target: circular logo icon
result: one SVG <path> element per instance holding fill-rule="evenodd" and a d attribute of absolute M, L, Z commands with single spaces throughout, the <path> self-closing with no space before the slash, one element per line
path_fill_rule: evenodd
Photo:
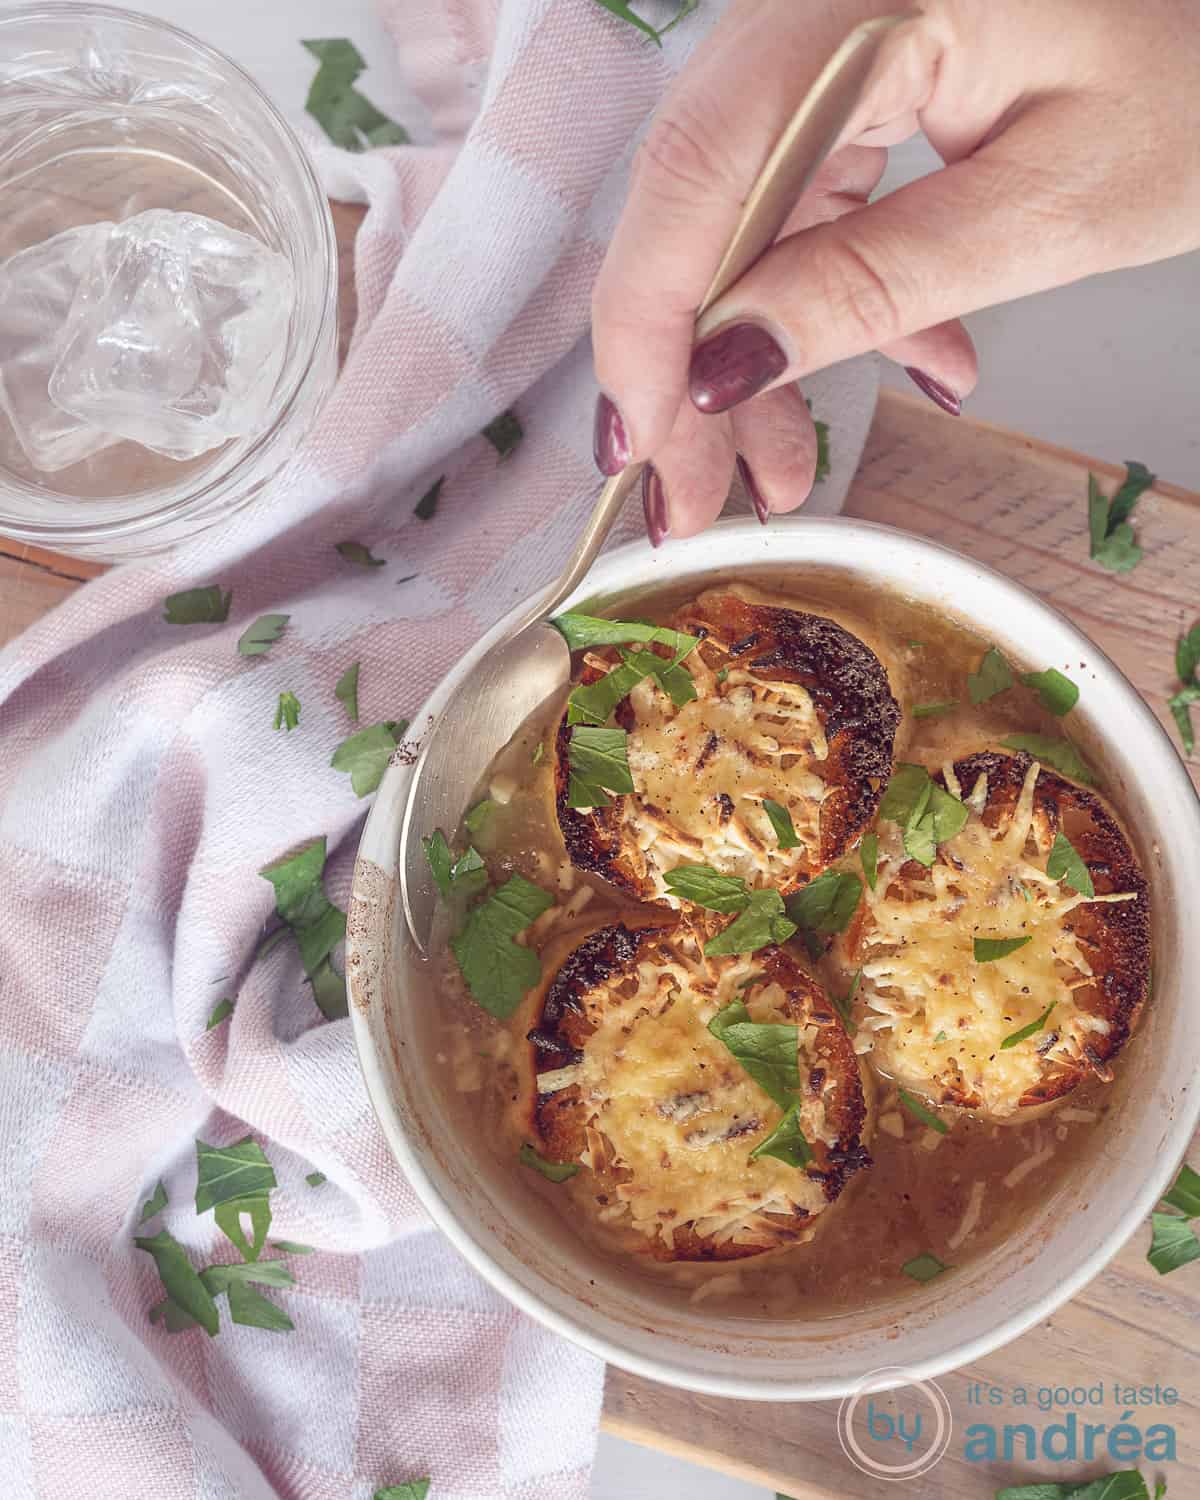
<path fill-rule="evenodd" d="M 902 1367 L 884 1367 L 865 1376 L 854 1393 L 844 1398 L 838 1412 L 838 1438 L 844 1453 L 860 1471 L 885 1480 L 899 1482 L 919 1478 L 935 1466 L 944 1456 L 952 1439 L 953 1419 L 949 1402 L 943 1390 L 933 1381 L 918 1379 Z"/>

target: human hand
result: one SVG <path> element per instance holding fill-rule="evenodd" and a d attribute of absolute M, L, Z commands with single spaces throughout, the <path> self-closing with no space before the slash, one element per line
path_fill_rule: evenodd
<path fill-rule="evenodd" d="M 1005 0 L 930 0 L 888 36 L 855 116 L 774 247 L 695 324 L 695 316 L 751 184 L 779 134 L 832 52 L 855 24 L 895 8 L 874 0 L 735 0 L 668 93 L 636 162 L 629 197 L 594 291 L 595 368 L 602 391 L 596 418 L 597 463 L 608 474 L 632 460 L 649 461 L 643 493 L 651 541 L 692 535 L 720 514 L 737 454 L 760 517 L 800 505 L 811 487 L 817 451 L 811 419 L 794 381 L 839 360 L 876 348 L 904 365 L 939 405 L 956 413 L 976 382 L 975 354 L 958 315 L 1097 273 L 1172 256 L 1200 246 L 1200 32 L 1190 0 L 1144 0 L 1135 12 L 1113 0 Z M 867 207 L 885 164 L 885 149 L 921 127 L 948 166 Z"/>

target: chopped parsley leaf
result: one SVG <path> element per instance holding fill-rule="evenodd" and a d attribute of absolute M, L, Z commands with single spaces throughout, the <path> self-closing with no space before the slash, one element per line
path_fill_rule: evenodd
<path fill-rule="evenodd" d="M 976 672 L 967 676 L 968 694 L 973 705 L 978 705 L 1011 688 L 1014 684 L 1014 678 L 1007 660 L 996 647 L 990 647 L 984 655 Z"/>
<path fill-rule="evenodd" d="M 300 702 L 291 691 L 280 692 L 272 727 L 277 731 L 284 727 L 289 734 L 299 724 L 301 708 Z"/>
<path fill-rule="evenodd" d="M 1005 1037 L 1000 1044 L 1002 1050 L 1010 1049 L 1044 1030 L 1049 1018 L 1057 1003 L 1053 1001 L 1041 1016 L 1034 1021 Z"/>
<path fill-rule="evenodd" d="M 572 729 L 568 746 L 569 779 L 566 805 L 573 808 L 605 807 L 611 803 L 609 794 L 618 795 L 633 792 L 634 785 L 627 758 L 627 733 L 622 729 L 578 725 Z"/>
<path fill-rule="evenodd" d="M 187 590 L 168 597 L 164 602 L 164 621 L 176 625 L 186 625 L 204 623 L 222 623 L 227 621 L 232 598 L 232 590 L 225 592 L 218 585 Z"/>
<path fill-rule="evenodd" d="M 973 943 L 974 960 L 979 963 L 998 961 L 1030 943 L 1033 938 L 1029 935 L 1020 937 L 991 939 L 985 938 L 974 938 Z"/>
<path fill-rule="evenodd" d="M 514 876 L 469 912 L 462 930 L 451 940 L 451 949 L 473 998 L 482 1008 L 501 1019 L 507 1019 L 540 977 L 541 967 L 536 954 L 513 940 L 554 903 L 552 895 L 520 876 Z"/>
<path fill-rule="evenodd" d="M 519 1153 L 519 1160 L 521 1164 L 535 1171 L 552 1183 L 560 1183 L 575 1175 L 580 1169 L 579 1164 L 575 1162 L 554 1162 L 542 1157 L 530 1144 L 526 1143 L 521 1146 Z"/>
<path fill-rule="evenodd" d="M 275 614 L 261 615 L 244 631 L 237 644 L 238 653 L 247 656 L 256 656 L 265 654 L 276 641 L 281 637 L 290 618 L 288 614 Z"/>

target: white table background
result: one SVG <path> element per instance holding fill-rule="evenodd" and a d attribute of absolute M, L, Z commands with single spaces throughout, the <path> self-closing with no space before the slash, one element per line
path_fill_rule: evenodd
<path fill-rule="evenodd" d="M 967 320 L 980 351 L 981 381 L 969 405 L 969 414 L 1114 462 L 1138 458 L 1166 480 L 1200 490 L 1200 253 L 1150 267 L 1113 274 L 975 315 Z M 315 64 L 298 39 L 349 36 L 370 65 L 359 86 L 376 105 L 405 126 L 416 141 L 430 138 L 425 111 L 404 87 L 391 42 L 369 0 L 256 0 L 134 0 L 134 7 L 191 30 L 241 63 L 298 124 Z M 593 1484 L 594 1500 L 764 1500 L 762 1489 L 602 1434 Z M 937 159 L 922 139 L 895 148 L 882 190 L 894 188 L 936 167 Z M 911 391 L 904 373 L 885 365 L 884 382 Z"/>

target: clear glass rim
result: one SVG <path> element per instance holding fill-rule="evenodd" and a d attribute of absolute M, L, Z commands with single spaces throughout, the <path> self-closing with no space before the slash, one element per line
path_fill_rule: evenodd
<path fill-rule="evenodd" d="M 230 57 L 181 27 L 134 10 L 76 0 L 41 0 L 34 4 L 0 5 L 0 30 L 12 24 L 78 18 L 101 18 L 181 41 L 232 74 L 252 93 L 297 166 L 304 190 L 311 197 L 321 229 L 319 255 L 324 291 L 317 320 L 300 357 L 300 367 L 271 425 L 248 446 L 231 468 L 186 494 L 148 510 L 82 525 L 77 521 L 31 520 L 0 513 L 0 532 L 14 540 L 54 548 L 76 546 L 98 547 L 154 530 L 185 515 L 202 514 L 219 500 L 240 474 L 268 451 L 288 422 L 331 336 L 336 346 L 338 259 L 336 240 L 327 199 L 307 151 L 283 114 L 250 74 Z"/>

